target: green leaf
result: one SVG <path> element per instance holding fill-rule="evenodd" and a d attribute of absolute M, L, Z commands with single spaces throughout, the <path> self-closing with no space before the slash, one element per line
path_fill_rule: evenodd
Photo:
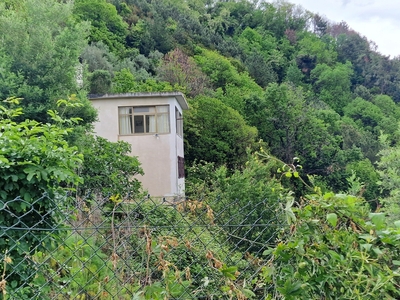
<path fill-rule="evenodd" d="M 32 198 L 30 193 L 29 192 L 25 192 L 27 193 L 24 193 L 23 198 L 25 201 L 30 201 Z"/>
<path fill-rule="evenodd" d="M 367 251 L 371 251 L 370 250 L 372 246 L 373 245 L 368 243 L 366 244 L 361 244 L 360 247 L 365 250 Z"/>
<path fill-rule="evenodd" d="M 395 228 L 400 228 L 400 220 L 396 221 L 395 220 L 394 225 L 397 227 Z"/>
<path fill-rule="evenodd" d="M 286 177 L 291 178 L 292 177 L 292 173 L 290 172 L 286 172 L 285 175 Z"/>
<path fill-rule="evenodd" d="M 41 177 L 43 180 L 48 181 L 48 176 L 47 171 L 43 169 L 43 170 L 40 171 Z"/>
<path fill-rule="evenodd" d="M 34 172 L 30 172 L 29 174 L 28 172 L 27 180 L 30 181 L 31 181 L 33 177 L 35 174 Z"/>
<path fill-rule="evenodd" d="M 384 253 L 379 249 L 381 248 L 375 247 L 371 249 L 378 255 L 382 255 Z"/>
<path fill-rule="evenodd" d="M 373 236 L 369 234 L 362 234 L 358 236 L 360 237 L 359 238 L 366 240 L 368 242 L 374 241 L 376 238 Z"/>
<path fill-rule="evenodd" d="M 235 280 L 236 278 L 235 272 L 236 273 L 238 268 L 235 266 L 228 267 L 224 266 L 223 267 L 222 269 L 221 267 L 221 271 L 224 276 L 232 280 Z"/>
<path fill-rule="evenodd" d="M 189 284 L 186 284 L 186 287 L 183 283 L 185 282 L 174 282 L 170 284 L 168 284 L 169 293 L 170 293 L 172 297 L 177 298 L 178 298 L 184 293 L 186 288 Z"/>
<path fill-rule="evenodd" d="M 283 287 L 278 288 L 278 289 L 286 298 L 293 299 L 288 297 L 299 295 L 301 292 L 302 284 L 299 282 L 292 282 L 292 279 L 287 279 Z"/>
<path fill-rule="evenodd" d="M 385 214 L 383 213 L 370 213 L 369 216 L 370 217 L 372 222 L 376 227 L 379 230 L 384 228 L 385 226 Z"/>
<path fill-rule="evenodd" d="M 268 249 L 264 251 L 263 250 L 263 254 L 264 256 L 269 255 L 272 253 L 273 253 L 274 249 L 272 248 L 270 248 Z"/>
<path fill-rule="evenodd" d="M 221 290 L 226 293 L 227 292 L 231 290 L 232 289 L 228 286 L 225 285 L 221 287 Z"/>
<path fill-rule="evenodd" d="M 332 227 L 336 227 L 338 219 L 337 214 L 335 213 L 328 213 L 326 217 L 326 218 L 328 222 Z"/>
<path fill-rule="evenodd" d="M 336 252 L 332 250 L 328 250 L 328 252 L 332 258 L 338 261 L 341 261 L 342 259 L 342 257 Z"/>
<path fill-rule="evenodd" d="M 250 290 L 246 289 L 243 289 L 242 291 L 245 297 L 250 298 L 256 297 L 256 294 Z"/>

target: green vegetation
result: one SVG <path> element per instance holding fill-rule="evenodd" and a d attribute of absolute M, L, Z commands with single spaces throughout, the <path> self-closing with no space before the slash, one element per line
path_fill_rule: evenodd
<path fill-rule="evenodd" d="M 388 222 L 384 213 L 373 213 L 362 199 L 349 195 L 328 193 L 308 195 L 297 207 L 288 208 L 291 220 L 291 224 L 278 240 L 276 247 L 264 252 L 270 260 L 270 264 L 263 269 L 262 278 L 268 282 L 274 283 L 274 290 L 271 294 L 288 299 L 317 299 L 322 297 L 326 299 L 395 299 L 399 297 L 399 251 L 398 253 L 400 225 L 399 220 L 395 223 Z"/>
<path fill-rule="evenodd" d="M 0 142 L 1 146 L 0 153 L 0 206 L 7 211 L 0 215 L 0 219 L 2 226 L 10 228 L 19 224 L 24 228 L 32 228 L 39 227 L 44 228 L 36 235 L 28 235 L 22 230 L 12 231 L 12 238 L 2 238 L 0 244 L 0 252 L 12 258 L 16 267 L 15 274 L 8 279 L 15 288 L 33 276 L 35 271 L 32 265 L 23 264 L 25 254 L 34 249 L 44 250 L 48 244 L 46 229 L 53 228 L 57 225 L 61 211 L 57 211 L 53 214 L 47 214 L 47 211 L 54 211 L 58 203 L 52 200 L 64 192 L 61 186 L 71 186 L 81 183 L 82 179 L 74 172 L 82 162 L 83 156 L 77 153 L 77 147 L 69 146 L 65 137 L 71 129 L 60 128 L 58 125 L 44 124 L 28 119 L 22 122 L 15 122 L 14 119 L 22 115 L 22 109 L 18 105 L 20 99 L 10 98 L 5 101 L 5 105 L 0 105 Z M 61 120 L 60 116 L 54 111 L 48 111 L 55 121 Z M 26 296 L 33 295 L 27 290 Z M 68 121 L 78 122 L 77 118 Z M 33 211 L 38 213 L 29 213 Z"/>
<path fill-rule="evenodd" d="M 359 35 L 344 22 L 335 23 L 301 7 L 282 1 L 275 2 L 238 0 L 219 1 L 199 0 L 84 0 L 68 1 L 46 0 L 5 0 L 0 5 L 0 98 L 6 99 L 0 107 L 0 217 L 2 226 L 13 226 L 17 221 L 32 226 L 42 221 L 50 227 L 59 221 L 57 214 L 46 214 L 46 210 L 71 211 L 80 204 L 89 213 L 98 197 L 106 197 L 105 211 L 97 217 L 107 225 L 119 221 L 112 212 L 127 209 L 121 199 L 137 200 L 142 196 L 140 182 L 131 175 L 141 174 L 140 158 L 129 157 L 130 149 L 126 143 L 112 143 L 92 134 L 91 125 L 96 119 L 96 112 L 87 99 L 87 94 L 180 90 L 186 94 L 190 107 L 184 116 L 187 203 L 181 207 L 183 215 L 168 207 L 150 207 L 143 202 L 136 208 L 147 214 L 153 224 L 170 217 L 172 224 L 186 224 L 180 239 L 165 232 L 131 233 L 130 239 L 152 263 L 162 266 L 155 279 L 149 280 L 146 265 L 136 256 L 127 262 L 138 267 L 141 280 L 120 289 L 145 299 L 160 299 L 193 295 L 201 297 L 288 299 L 334 299 L 399 298 L 399 178 L 400 59 L 381 55 L 367 38 Z M 70 280 L 71 273 L 79 274 L 75 283 L 91 281 L 83 292 L 73 284 L 61 293 L 77 299 L 98 294 L 99 282 L 122 266 L 108 265 L 96 279 L 81 270 L 83 260 L 95 269 L 116 250 L 110 245 L 104 245 L 102 254 L 90 258 L 90 244 L 100 245 L 99 237 L 64 231 L 50 241 L 31 237 L 16 231 L 12 239 L 0 239 L 0 253 L 5 257 L 1 272 L 5 272 L 10 258 L 18 272 L 5 286 L 10 292 L 22 282 L 30 282 L 29 289 L 16 296 L 22 299 L 31 297 L 35 284 L 46 281 L 45 272 L 52 273 L 59 281 Z M 208 236 L 191 231 L 194 213 L 203 216 L 222 242 L 218 244 Z M 238 266 L 229 265 L 229 255 L 256 257 L 264 267 L 253 274 L 236 274 L 250 263 L 244 258 Z M 35 262 L 49 262 L 49 255 L 70 269 L 61 273 L 51 262 L 37 277 L 33 276 Z M 207 243 L 208 248 L 194 247 L 188 252 L 184 241 L 200 235 L 198 244 Z M 17 264 L 30 249 L 37 251 L 29 264 Z M 211 267 L 204 269 L 202 263 L 191 261 L 197 254 Z M 107 291 L 119 289 L 120 282 L 109 281 Z M 56 205 L 48 199 L 59 199 L 68 192 L 65 203 Z M 78 262 L 65 260 L 70 253 L 78 253 Z M 65 239 L 68 248 L 60 248 L 59 239 Z M 269 250 L 262 255 L 258 251 L 268 244 Z M 191 276 L 184 275 L 189 260 Z M 257 227 L 270 223 L 266 231 Z M 33 217 L 28 213 L 32 209 L 38 213 Z M 212 213 L 222 211 L 216 219 Z M 114 296 L 103 294 L 105 300 Z"/>

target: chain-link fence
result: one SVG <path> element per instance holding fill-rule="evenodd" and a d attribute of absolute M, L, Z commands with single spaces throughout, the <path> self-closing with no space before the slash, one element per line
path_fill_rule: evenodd
<path fill-rule="evenodd" d="M 84 199 L 67 197 L 45 196 L 34 201 L 26 201 L 20 198 L 0 203 L 0 299 L 239 299 L 265 299 L 271 288 L 264 279 L 268 270 L 268 261 L 263 252 L 275 241 L 277 233 L 284 224 L 283 210 L 280 203 L 270 203 L 266 200 L 243 204 L 239 200 L 224 204 L 218 197 L 209 202 L 188 200 L 170 202 L 148 198 L 140 200 L 121 199 L 117 197 L 104 198 L 89 196 Z"/>

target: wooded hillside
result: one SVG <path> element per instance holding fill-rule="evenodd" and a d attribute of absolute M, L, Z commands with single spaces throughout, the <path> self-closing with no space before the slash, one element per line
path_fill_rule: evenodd
<path fill-rule="evenodd" d="M 163 0 L 157 1 L 131 0 L 78 0 L 71 2 L 29 0 L 21 1 L 6 0 L 0 7 L 1 67 L 0 97 L 4 99 L 11 96 L 24 98 L 25 116 L 41 121 L 49 121 L 46 111 L 55 107 L 55 100 L 75 93 L 84 105 L 79 109 L 68 109 L 65 113 L 83 118 L 85 124 L 90 124 L 95 118 L 95 113 L 86 99 L 87 92 L 94 93 L 180 90 L 188 96 L 191 108 L 185 115 L 186 165 L 190 166 L 197 161 L 214 163 L 215 167 L 226 165 L 231 172 L 241 169 L 248 158 L 247 149 L 254 151 L 263 146 L 269 152 L 286 163 L 291 163 L 296 156 L 303 166 L 300 175 L 307 181 L 307 175 L 314 175 L 319 184 L 335 191 L 348 190 L 348 177 L 354 172 L 364 184 L 363 196 L 377 205 L 381 192 L 378 185 L 379 152 L 397 146 L 400 92 L 400 59 L 387 57 L 377 52 L 374 42 L 352 30 L 345 22 L 334 23 L 307 9 L 287 2 L 190 0 L 184 1 Z M 77 86 L 76 79 L 79 62 L 83 62 L 83 86 Z M 386 135 L 386 141 L 383 145 L 378 139 L 382 133 Z"/>
<path fill-rule="evenodd" d="M 244 214 L 254 224 L 269 222 L 279 209 L 280 223 L 261 233 L 255 225 L 245 231 L 247 237 L 237 241 L 226 238 L 228 246 L 258 257 L 268 256 L 268 263 L 251 280 L 250 287 L 270 285 L 263 292 L 279 299 L 316 299 L 317 295 L 331 300 L 346 292 L 349 299 L 399 297 L 399 233 L 400 156 L 399 131 L 400 107 L 400 57 L 390 58 L 379 53 L 374 42 L 356 32 L 345 22 L 335 23 L 306 8 L 283 1 L 217 0 L 3 0 L 0 6 L 0 99 L 8 99 L 0 108 L 0 201 L 9 201 L 11 197 L 22 197 L 27 203 L 44 192 L 54 195 L 61 189 L 73 191 L 76 199 L 91 192 L 101 195 L 115 208 L 120 198 L 140 194 L 140 183 L 130 175 L 142 173 L 138 159 L 128 156 L 131 147 L 125 143 L 113 143 L 91 136 L 91 125 L 96 119 L 96 113 L 87 98 L 87 94 L 170 91 L 181 91 L 187 96 L 190 108 L 184 115 L 186 182 L 186 196 L 195 203 L 207 203 L 207 215 L 220 211 L 229 203 L 235 203 L 231 214 L 223 213 L 209 226 L 242 226 Z M 29 241 L 27 250 L 46 251 L 38 241 Z M 6 253 L 15 243 L 11 237 L 0 246 L 1 253 Z M 61 149 L 60 159 L 49 160 L 53 147 Z M 271 210 L 262 214 L 255 207 L 259 204 Z M 14 204 L 11 209 L 16 214 L 26 209 Z M 267 240 L 270 248 L 261 254 L 259 245 L 266 246 Z M 34 202 L 38 211 L 44 211 L 43 204 Z M 9 255 L 18 257 L 21 253 L 14 249 Z M 16 284 L 25 280 L 18 275 L 15 279 Z M 375 290 L 376 277 L 382 284 Z M 13 218 L 8 215 L 6 221 L 12 224 Z"/>

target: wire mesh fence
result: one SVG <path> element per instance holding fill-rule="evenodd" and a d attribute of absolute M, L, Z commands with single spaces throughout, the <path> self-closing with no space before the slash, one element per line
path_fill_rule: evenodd
<path fill-rule="evenodd" d="M 77 198 L 44 195 L 40 199 L 28 201 L 18 198 L 0 204 L 0 299 L 239 299 L 261 299 L 266 297 L 270 288 L 263 279 L 269 263 L 263 253 L 275 240 L 277 233 L 285 225 L 283 209 L 281 203 L 269 203 L 266 199 L 243 204 L 239 200 L 226 203 L 217 198 L 210 202 L 185 200 L 174 203 L 147 198 L 138 200 L 89 196 L 83 199 Z"/>

